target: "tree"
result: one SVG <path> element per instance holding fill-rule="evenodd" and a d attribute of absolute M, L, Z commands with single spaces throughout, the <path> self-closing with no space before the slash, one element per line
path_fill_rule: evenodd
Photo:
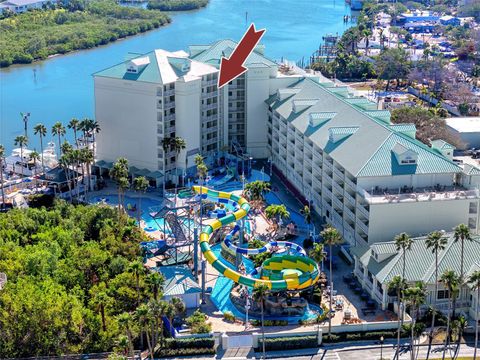
<path fill-rule="evenodd" d="M 461 260 L 460 281 L 460 285 L 463 285 L 464 281 L 464 242 L 465 240 L 469 241 L 473 241 L 473 238 L 471 237 L 470 230 L 468 226 L 464 224 L 460 224 L 454 228 L 454 241 L 455 243 L 460 242 L 461 244 Z"/>
<path fill-rule="evenodd" d="M 203 206 L 202 202 L 203 196 L 203 188 L 204 180 L 205 180 L 208 173 L 208 169 L 204 162 L 203 158 L 200 154 L 196 154 L 194 158 L 194 162 L 197 168 L 197 175 L 199 179 L 200 183 L 200 228 L 204 227 L 203 226 Z"/>
<path fill-rule="evenodd" d="M 34 165 L 34 169 L 35 185 L 36 185 L 37 167 L 37 162 L 40 158 L 39 152 L 33 151 L 29 154 L 29 158 L 31 162 L 32 160 Z"/>
<path fill-rule="evenodd" d="M 18 135 L 14 140 L 14 145 L 20 147 L 21 161 L 21 175 L 23 178 L 24 174 L 24 163 L 26 163 L 24 160 L 23 154 L 23 150 L 24 148 L 28 143 L 28 138 L 24 135 Z"/>
<path fill-rule="evenodd" d="M 304 209 L 300 209 L 300 213 L 304 216 L 305 223 L 306 223 L 308 227 L 308 231 L 310 231 L 311 222 L 312 218 L 310 206 L 308 205 L 306 205 L 302 208 Z"/>
<path fill-rule="evenodd" d="M 472 289 L 477 291 L 476 298 L 476 305 L 477 303 L 476 312 L 477 314 L 480 313 L 480 270 L 475 270 L 470 276 L 468 282 Z M 476 359 L 477 357 L 477 349 L 479 348 L 478 343 L 479 327 L 479 323 L 478 318 L 475 325 L 475 334 L 474 353 L 473 358 Z"/>
<path fill-rule="evenodd" d="M 124 312 L 117 317 L 118 322 L 121 328 L 125 330 L 128 340 L 129 344 L 130 352 L 132 359 L 135 359 L 133 343 L 131 328 L 131 325 L 133 321 L 132 315 L 130 313 Z"/>
<path fill-rule="evenodd" d="M 341 244 L 343 240 L 340 234 L 337 229 L 331 226 L 328 226 L 320 233 L 324 240 L 324 243 L 329 246 L 329 251 L 328 255 L 329 259 L 329 275 L 330 283 L 329 306 L 329 337 L 331 334 L 331 319 L 333 311 L 333 293 L 334 289 L 333 276 L 332 262 L 333 252 L 332 247 Z"/>
<path fill-rule="evenodd" d="M 280 226 L 280 221 L 283 219 L 288 219 L 290 216 L 290 212 L 289 212 L 284 204 L 271 204 L 265 208 L 265 215 L 267 219 L 273 220 L 275 225 L 277 229 L 277 231 Z"/>
<path fill-rule="evenodd" d="M 139 228 L 141 226 L 140 221 L 142 212 L 141 209 L 141 205 L 142 195 L 147 189 L 149 185 L 148 180 L 143 176 L 139 177 L 134 178 L 133 182 L 133 186 L 135 191 L 140 192 L 139 201 L 139 205 L 137 211 L 137 218 Z"/>
<path fill-rule="evenodd" d="M 442 360 L 444 360 L 447 348 L 450 338 L 450 328 L 453 298 L 455 297 L 458 290 L 458 286 L 460 282 L 459 276 L 452 270 L 447 269 L 441 276 L 440 280 L 448 290 L 448 299 L 449 297 L 447 320 L 447 326 L 445 339 L 444 350 Z"/>
<path fill-rule="evenodd" d="M 3 183 L 3 172 L 5 153 L 5 149 L 3 145 L 1 143 L 0 145 L 0 184 L 2 185 L 1 189 L 2 201 L 2 208 L 5 208 L 6 203 L 5 202 L 5 195 Z"/>
<path fill-rule="evenodd" d="M 182 150 L 186 149 L 187 143 L 186 145 L 186 141 L 182 138 L 177 136 L 178 137 L 173 138 L 172 143 L 172 145 L 175 151 L 176 157 L 175 156 L 177 163 L 178 161 L 179 155 L 181 151 Z M 184 164 L 185 166 L 185 170 L 186 168 L 186 164 Z"/>
<path fill-rule="evenodd" d="M 186 311 L 186 307 L 185 303 L 181 299 L 177 297 L 173 297 L 171 300 L 171 302 L 175 309 L 178 316 L 182 316 L 185 312 Z"/>
<path fill-rule="evenodd" d="M 77 131 L 79 130 L 79 126 L 80 122 L 78 119 L 74 118 L 72 118 L 67 126 L 68 126 L 68 128 L 73 130 L 74 134 L 74 141 L 77 148 L 78 148 Z"/>
<path fill-rule="evenodd" d="M 271 189 L 271 183 L 259 180 L 258 180 L 245 184 L 245 190 L 249 195 L 250 200 L 253 200 L 264 201 L 264 197 L 266 193 L 268 193 Z"/>
<path fill-rule="evenodd" d="M 395 242 L 396 250 L 399 251 L 401 250 L 402 252 L 403 265 L 402 270 L 402 278 L 405 279 L 406 261 L 406 250 L 410 250 L 412 245 L 413 241 L 408 234 L 404 233 L 400 233 L 402 234 L 397 235 L 394 240 Z"/>
<path fill-rule="evenodd" d="M 112 305 L 113 300 L 107 293 L 107 289 L 106 284 L 103 282 L 93 286 L 90 290 L 91 300 L 92 306 L 100 313 L 102 324 L 102 329 L 105 333 L 107 331 L 106 316 L 106 308 Z"/>
<path fill-rule="evenodd" d="M 60 158 L 61 152 L 60 154 L 61 144 L 61 137 L 65 135 L 66 134 L 66 130 L 62 123 L 60 122 L 56 122 L 52 127 L 52 135 L 53 135 L 58 137 L 58 158 Z"/>
<path fill-rule="evenodd" d="M 146 280 L 146 284 L 150 287 L 152 292 L 152 296 L 154 300 L 158 300 L 158 295 L 160 291 L 161 291 L 165 281 L 164 276 L 157 272 L 152 272 L 147 275 Z"/>
<path fill-rule="evenodd" d="M 146 334 L 147 344 L 149 350 L 150 358 L 153 360 L 154 348 L 153 348 L 149 332 L 152 319 L 150 315 L 149 309 L 146 304 L 142 304 L 137 307 L 135 314 L 135 318 L 139 324 L 140 328 L 140 336 L 143 341 L 143 334 Z"/>
<path fill-rule="evenodd" d="M 404 278 L 400 276 L 396 275 L 392 279 L 388 284 L 388 290 L 397 293 L 398 311 L 398 317 L 397 338 L 396 357 L 398 360 L 400 353 L 400 343 L 401 325 L 403 317 L 402 304 L 402 299 L 403 291 L 407 288 L 407 284 Z"/>
<path fill-rule="evenodd" d="M 140 303 L 140 277 L 145 271 L 144 265 L 143 265 L 142 261 L 139 260 L 131 262 L 128 268 L 128 271 L 134 275 L 135 279 L 135 283 L 137 295 L 137 307 Z"/>
<path fill-rule="evenodd" d="M 265 341 L 264 320 L 264 301 L 269 291 L 269 287 L 266 284 L 262 283 L 260 284 L 255 286 L 253 290 L 253 294 L 252 295 L 254 300 L 260 303 L 261 311 L 261 321 L 262 341 L 262 346 L 263 356 L 264 360 L 266 358 Z"/>
<path fill-rule="evenodd" d="M 315 243 L 313 249 L 309 251 L 309 256 L 315 261 L 319 264 L 319 268 L 320 268 L 320 264 L 325 260 L 326 254 L 324 250 L 324 245 L 319 243 Z M 320 324 L 318 324 L 318 328 L 317 337 L 320 338 Z M 321 303 L 322 297 L 320 292 L 320 297 L 319 304 L 320 308 L 322 308 Z"/>
<path fill-rule="evenodd" d="M 458 355 L 460 350 L 461 342 L 463 335 L 464 332 L 468 325 L 468 320 L 462 315 L 452 323 L 452 327 L 455 331 L 457 340 L 457 344 L 454 355 L 454 359 L 456 359 Z"/>
<path fill-rule="evenodd" d="M 412 318 L 411 331 L 411 359 L 415 360 L 415 350 L 414 343 L 415 341 L 414 332 L 416 321 L 417 316 L 416 315 L 417 310 L 425 301 L 425 290 L 421 287 L 411 287 L 403 290 L 403 295 L 406 303 L 410 305 L 411 314 Z"/>
<path fill-rule="evenodd" d="M 123 192 L 128 186 L 128 160 L 124 158 L 119 158 L 113 165 L 113 166 L 110 170 L 110 177 L 117 182 L 118 194 L 118 216 L 120 221 L 121 216 L 121 212 L 122 198 Z"/>
<path fill-rule="evenodd" d="M 462 146 L 462 142 L 459 137 L 452 134 L 448 129 L 445 119 L 440 118 L 427 109 L 417 106 L 412 107 L 402 107 L 394 109 L 391 113 L 391 119 L 393 124 L 414 124 L 416 128 L 416 139 L 429 146 L 431 145 L 431 141 L 439 139 L 446 141 L 451 144 L 458 147 Z"/>
<path fill-rule="evenodd" d="M 376 60 L 375 66 L 378 78 L 383 80 L 387 80 L 386 91 L 389 91 L 390 81 L 396 78 L 398 87 L 401 79 L 406 79 L 409 73 L 410 69 L 410 63 L 408 59 L 408 54 L 401 48 L 387 48 L 382 51 Z"/>
<path fill-rule="evenodd" d="M 87 185 L 85 188 L 85 198 L 87 195 L 87 190 L 88 192 L 91 188 L 91 166 L 94 161 L 94 157 L 93 152 L 91 149 L 87 148 L 82 148 L 80 151 L 80 156 L 82 161 L 85 165 L 87 172 Z"/>
<path fill-rule="evenodd" d="M 435 287 L 433 299 L 432 310 L 432 318 L 431 329 L 429 339 L 429 347 L 427 353 L 427 358 L 429 357 L 434 331 L 436 310 L 436 302 L 438 294 L 438 255 L 439 251 L 443 251 L 445 249 L 448 242 L 447 238 L 444 237 L 442 232 L 434 231 L 427 236 L 426 245 L 428 249 L 432 249 L 432 251 L 435 255 Z"/>
<path fill-rule="evenodd" d="M 47 128 L 42 124 L 40 123 L 34 126 L 34 134 L 37 135 L 38 133 L 40 141 L 41 156 L 42 172 L 45 173 L 44 159 L 43 150 L 43 138 L 46 136 L 47 132 Z"/>

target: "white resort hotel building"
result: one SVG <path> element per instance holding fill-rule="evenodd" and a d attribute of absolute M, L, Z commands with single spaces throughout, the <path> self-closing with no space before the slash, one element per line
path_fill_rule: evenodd
<path fill-rule="evenodd" d="M 164 176 L 173 178 L 193 166 L 193 155 L 215 156 L 226 147 L 239 148 L 253 158 L 271 158 L 278 174 L 287 181 L 292 190 L 309 200 L 316 211 L 339 230 L 348 244 L 364 246 L 392 240 L 395 235 L 404 231 L 413 236 L 420 236 L 434 230 L 450 230 L 461 222 L 467 224 L 474 234 L 480 230 L 480 170 L 467 165 L 461 167 L 452 160 L 454 147 L 438 139 L 430 148 L 415 139 L 416 126 L 407 124 L 395 125 L 390 122 L 390 112 L 378 110 L 376 104 L 356 95 L 347 86 L 338 86 L 320 75 L 307 73 L 295 67 L 276 63 L 264 56 L 264 47 L 259 45 L 246 61 L 247 72 L 221 89 L 217 88 L 218 67 L 222 56 L 229 57 L 236 45 L 232 40 L 222 40 L 209 45 L 190 45 L 188 52 L 156 50 L 142 55 L 130 55 L 127 60 L 94 74 L 96 118 L 103 131 L 98 135 L 97 165 L 108 168 L 119 156 L 127 157 L 132 167 L 132 173 L 142 173 L 157 181 Z M 162 138 L 176 136 L 186 139 L 187 148 L 179 153 L 162 147 Z"/>

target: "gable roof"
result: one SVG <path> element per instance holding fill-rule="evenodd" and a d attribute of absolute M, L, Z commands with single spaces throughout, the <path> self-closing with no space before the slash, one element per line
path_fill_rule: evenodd
<path fill-rule="evenodd" d="M 215 42 L 209 45 L 193 45 L 189 47 L 191 56 L 189 57 L 195 60 L 213 65 L 218 67 L 222 57 L 230 57 L 237 44 L 235 41 L 228 39 L 224 39 Z M 257 46 L 248 57 L 244 64 L 250 66 L 256 64 L 270 67 L 273 66 L 277 66 L 275 62 L 266 57 L 258 51 L 260 45 Z"/>
<path fill-rule="evenodd" d="M 391 242 L 377 243 L 370 246 L 357 246 L 349 249 L 373 275 L 382 283 L 388 283 L 395 276 L 402 275 L 403 269 L 403 255 L 401 251 L 396 251 L 395 242 Z M 406 255 L 405 277 L 408 282 L 422 281 L 430 284 L 435 282 L 435 255 L 432 250 L 427 248 L 426 243 L 427 236 L 413 239 L 411 250 L 407 250 Z M 455 243 L 453 233 L 448 233 L 444 235 L 447 239 L 447 244 L 445 250 L 439 252 L 438 261 L 438 273 L 440 274 L 447 270 L 453 270 L 460 275 L 461 253 L 461 247 L 460 242 Z M 464 269 L 466 276 L 471 271 L 480 267 L 480 261 L 478 257 L 480 253 L 480 236 L 473 236 L 473 241 L 464 241 Z M 378 253 L 393 254 L 382 262 L 377 262 L 372 255 L 371 250 L 375 250 Z"/>
<path fill-rule="evenodd" d="M 201 288 L 194 278 L 190 270 L 187 266 L 163 266 L 159 268 L 156 268 L 156 270 L 162 273 L 165 279 L 164 289 L 163 294 L 166 296 L 177 296 L 185 294 L 197 293 L 201 292 Z"/>
<path fill-rule="evenodd" d="M 460 167 L 437 151 L 432 149 L 409 136 L 405 132 L 414 131 L 415 127 L 410 124 L 396 126 L 389 123 L 390 116 L 388 111 L 371 110 L 377 105 L 365 98 L 353 97 L 345 97 L 345 90 L 339 91 L 330 83 L 320 83 L 311 78 L 304 78 L 287 88 L 296 88 L 290 96 L 281 101 L 275 96 L 269 97 L 266 102 L 298 131 L 331 156 L 352 175 L 358 177 L 389 176 L 398 174 L 457 173 L 462 172 Z M 395 157 L 392 158 L 392 149 L 396 144 L 411 150 L 418 154 L 417 164 L 407 165 L 399 165 Z M 330 146 L 329 137 L 331 128 L 357 128 L 351 135 L 345 138 L 336 146 Z M 316 99 L 316 102 L 303 111 L 292 114 L 292 104 L 305 99 Z M 332 113 L 332 109 L 336 115 L 327 119 L 321 115 L 322 120 L 315 127 L 311 120 L 314 114 Z"/>
<path fill-rule="evenodd" d="M 158 49 L 151 52 L 133 57 L 118 64 L 95 73 L 93 75 L 97 77 L 104 77 L 135 81 L 163 84 L 171 83 L 183 77 L 186 81 L 198 78 L 204 75 L 214 73 L 219 70 L 214 67 L 188 58 L 188 54 L 183 51 L 170 52 Z M 127 65 L 131 62 L 141 64 L 142 68 L 136 73 L 126 72 Z M 184 69 L 179 65 L 187 62 L 189 66 Z"/>

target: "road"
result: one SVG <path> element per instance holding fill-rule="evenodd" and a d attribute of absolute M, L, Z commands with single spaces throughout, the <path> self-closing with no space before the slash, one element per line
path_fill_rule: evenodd
<path fill-rule="evenodd" d="M 392 360 L 396 351 L 389 345 L 382 348 L 376 347 L 352 348 L 325 349 L 320 350 L 318 354 L 305 356 L 295 356 L 294 360 L 380 360 L 382 354 L 384 359 Z M 442 357 L 443 346 L 434 346 L 429 359 L 438 359 Z M 460 356 L 473 356 L 473 347 L 470 347 L 463 345 L 460 350 Z M 410 359 L 410 350 L 405 346 L 401 348 L 400 360 L 406 360 Z M 418 359 L 426 359 L 427 350 L 427 346 L 421 346 L 420 349 Z M 291 360 L 293 357 L 275 357 L 275 359 L 287 359 Z M 449 353 L 447 351 L 446 359 L 450 359 Z M 267 354 L 267 358 L 271 358 Z M 453 355 L 453 348 L 452 350 L 452 357 Z"/>

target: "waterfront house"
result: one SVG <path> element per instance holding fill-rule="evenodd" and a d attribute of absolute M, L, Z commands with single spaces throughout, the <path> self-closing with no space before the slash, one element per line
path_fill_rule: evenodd
<path fill-rule="evenodd" d="M 2 11 L 9 10 L 15 13 L 22 13 L 29 10 L 40 9 L 49 4 L 56 4 L 59 0 L 7 0 L 0 4 L 0 10 Z"/>

